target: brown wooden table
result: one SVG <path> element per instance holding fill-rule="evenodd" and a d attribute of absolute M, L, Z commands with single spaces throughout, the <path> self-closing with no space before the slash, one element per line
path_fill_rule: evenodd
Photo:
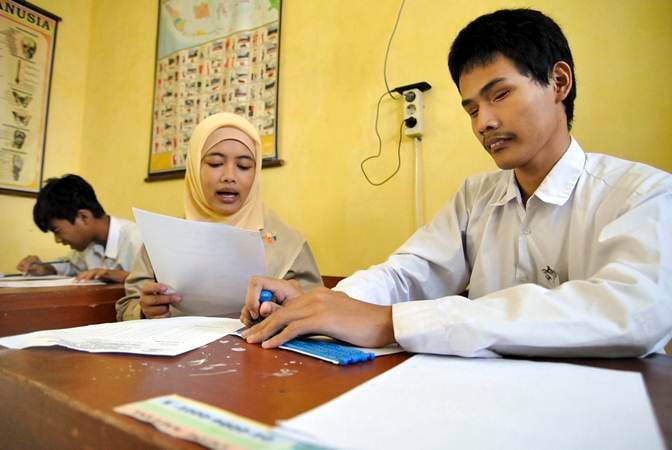
<path fill-rule="evenodd" d="M 77 286 L 34 288 L 0 288 L 0 337 L 47 329 L 64 328 L 116 321 L 115 302 L 125 295 L 123 283 L 100 286 Z M 332 287 L 344 277 L 337 276 L 324 276 L 323 281 L 327 287 Z"/>
<path fill-rule="evenodd" d="M 114 305 L 116 300 L 124 296 L 124 284 L 119 284 L 100 285 L 32 288 L 0 288 L 0 337 L 46 329 L 52 329 L 63 328 L 115 321 L 116 317 Z"/>
<path fill-rule="evenodd" d="M 0 437 L 2 448 L 21 449 L 85 448 L 108 449 L 143 448 L 198 449 L 198 445 L 162 434 L 149 425 L 113 412 L 115 406 L 156 396 L 174 393 L 211 404 L 267 424 L 274 424 L 276 420 L 289 418 L 325 402 L 402 362 L 408 355 L 402 354 L 380 357 L 370 362 L 344 367 L 337 366 L 283 350 L 265 350 L 229 336 L 196 350 L 173 358 L 110 354 L 90 354 L 59 348 L 16 350 L 0 349 Z M 666 442 L 672 444 L 672 358 L 660 355 L 642 360 L 581 360 L 567 361 L 591 366 L 636 371 L 642 373 Z M 210 364 L 227 364 L 215 370 L 203 371 L 199 369 Z M 188 363 L 204 358 L 203 364 L 194 366 Z M 232 351 L 238 346 L 245 351 Z"/>

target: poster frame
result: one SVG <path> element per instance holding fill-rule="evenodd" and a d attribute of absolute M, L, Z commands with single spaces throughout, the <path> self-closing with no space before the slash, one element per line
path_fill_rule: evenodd
<path fill-rule="evenodd" d="M 46 72 L 46 80 L 44 80 L 44 88 L 43 92 L 33 92 L 33 101 L 38 101 L 44 106 L 41 112 L 42 126 L 36 131 L 41 140 L 41 144 L 38 149 L 39 155 L 39 162 L 35 168 L 37 173 L 31 178 L 36 179 L 36 183 L 35 187 L 25 187 L 4 183 L 0 180 L 0 194 L 28 197 L 37 197 L 42 186 L 44 169 L 44 163 L 46 151 L 47 135 L 51 93 L 51 84 L 53 77 L 53 72 L 58 30 L 58 25 L 62 19 L 58 16 L 25 0 L 6 0 L 1 2 L 3 7 L 7 7 L 12 2 L 20 7 L 15 10 L 17 18 L 25 19 L 29 21 L 39 21 L 39 16 L 42 16 L 53 21 L 53 32 L 51 35 L 49 46 L 49 54 L 47 64 L 50 66 Z M 5 14 L 10 14 L 4 9 L 0 8 L 3 15 L 0 15 L 0 20 L 4 20 L 11 21 Z M 18 11 L 21 8 L 26 10 L 23 18 L 20 17 Z M 10 103 L 10 98 L 5 100 Z"/>
<path fill-rule="evenodd" d="M 159 59 L 159 46 L 162 16 L 161 0 L 157 0 L 157 17 L 155 51 L 152 104 L 151 107 L 152 126 L 148 144 L 149 151 L 147 163 L 147 175 L 144 181 L 149 182 L 184 178 L 186 171 L 184 167 L 179 167 L 174 169 L 162 170 L 152 170 L 152 158 L 154 141 L 155 113 L 155 106 L 157 91 L 157 83 Z M 283 0 L 274 0 L 278 5 L 278 30 L 277 45 L 275 101 L 274 140 L 274 148 L 272 154 L 264 157 L 262 161 L 262 168 L 279 167 L 285 164 L 284 160 L 280 159 L 279 154 L 279 136 L 278 134 L 279 126 L 280 77 L 281 73 L 280 63 L 281 59 L 281 47 Z"/>

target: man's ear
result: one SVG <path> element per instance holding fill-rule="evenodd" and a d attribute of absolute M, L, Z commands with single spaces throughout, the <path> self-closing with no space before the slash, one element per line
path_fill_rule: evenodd
<path fill-rule="evenodd" d="M 560 103 L 566 98 L 570 91 L 573 83 L 572 71 L 570 65 L 563 61 L 559 61 L 555 63 L 551 72 L 550 81 L 553 87 L 556 97 L 556 102 Z"/>
<path fill-rule="evenodd" d="M 93 215 L 91 211 L 87 209 L 78 209 L 77 214 L 76 218 L 77 218 L 81 220 L 83 224 L 87 225 L 92 222 L 93 218 Z"/>

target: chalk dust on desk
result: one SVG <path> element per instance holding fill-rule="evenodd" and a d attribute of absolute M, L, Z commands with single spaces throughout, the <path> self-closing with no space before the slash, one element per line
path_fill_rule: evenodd
<path fill-rule="evenodd" d="M 224 367 L 228 365 L 224 363 L 215 363 L 217 364 L 213 364 L 203 367 L 199 368 L 199 370 L 204 371 L 208 371 L 218 367 Z"/>
<path fill-rule="evenodd" d="M 226 344 L 230 342 L 229 340 L 223 340 L 225 341 L 220 340 L 217 342 L 224 344 Z"/>
<path fill-rule="evenodd" d="M 201 359 L 189 361 L 187 363 L 188 366 L 199 366 L 203 364 L 207 361 L 207 358 L 202 358 L 204 359 Z"/>
<path fill-rule="evenodd" d="M 230 349 L 233 351 L 240 352 L 242 352 L 247 351 L 244 348 L 240 347 L 234 347 Z"/>
<path fill-rule="evenodd" d="M 292 376 L 300 371 L 293 369 L 281 368 L 280 370 L 271 374 L 271 376 L 278 377 L 287 377 Z"/>
<path fill-rule="evenodd" d="M 200 373 L 190 373 L 189 376 L 208 376 L 217 375 L 228 374 L 237 372 L 237 370 L 235 369 L 229 369 L 227 370 L 218 372 Z"/>

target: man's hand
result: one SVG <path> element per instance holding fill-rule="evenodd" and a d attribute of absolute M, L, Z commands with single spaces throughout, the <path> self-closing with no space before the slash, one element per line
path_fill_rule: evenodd
<path fill-rule="evenodd" d="M 97 280 L 108 281 L 116 283 L 123 283 L 130 273 L 122 270 L 115 270 L 109 269 L 97 268 L 80 272 L 80 273 L 75 276 L 76 281 L 84 281 L 93 279 Z"/>
<path fill-rule="evenodd" d="M 249 280 L 245 303 L 240 316 L 240 320 L 248 327 L 254 324 L 258 319 L 266 317 L 281 306 L 278 306 L 287 300 L 301 296 L 303 292 L 298 283 L 294 280 L 285 280 L 266 277 L 254 276 Z M 261 289 L 263 289 L 273 292 L 273 302 L 265 302 L 260 305 L 259 300 Z"/>
<path fill-rule="evenodd" d="M 47 275 L 52 275 L 57 273 L 56 269 L 52 265 L 48 265 L 40 264 L 41 262 L 40 257 L 33 255 L 29 255 L 24 258 L 17 264 L 16 268 L 21 272 L 28 275 L 40 276 Z"/>
<path fill-rule="evenodd" d="M 323 288 L 317 288 L 308 293 L 285 299 L 281 305 L 275 305 L 274 311 L 261 322 L 241 333 L 248 343 L 261 343 L 263 348 L 274 348 L 300 335 L 311 334 L 323 334 L 361 347 L 381 347 L 395 342 L 392 318 L 392 308 L 388 306 L 379 306 L 353 299 L 342 293 Z M 262 285 L 276 294 L 267 279 Z"/>
<path fill-rule="evenodd" d="M 141 310 L 144 316 L 149 319 L 163 318 L 170 317 L 170 313 L 169 306 L 177 304 L 181 301 L 181 296 L 177 294 L 168 286 L 154 282 L 148 282 L 143 285 L 141 291 L 140 302 Z"/>

